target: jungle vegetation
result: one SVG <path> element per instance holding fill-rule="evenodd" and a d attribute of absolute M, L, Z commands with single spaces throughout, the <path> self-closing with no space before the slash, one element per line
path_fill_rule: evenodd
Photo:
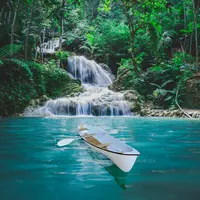
<path fill-rule="evenodd" d="M 198 76 L 199 67 L 200 5 L 200 0 L 78 0 L 1 0 L 0 5 L 0 116 L 4 116 L 22 112 L 32 99 L 40 97 L 45 94 L 49 97 L 54 98 L 62 95 L 64 90 L 69 93 L 79 90 L 79 84 L 73 82 L 69 76 L 64 71 L 66 60 L 70 54 L 84 55 L 89 58 L 108 65 L 116 76 L 115 86 L 114 90 L 125 90 L 127 89 L 136 90 L 144 97 L 145 101 L 151 101 L 159 108 L 168 108 L 176 106 L 175 101 L 177 90 L 179 91 L 178 96 L 180 104 L 187 107 L 195 107 L 186 101 L 187 85 L 188 80 L 194 76 Z M 53 38 L 65 39 L 64 44 L 60 44 L 56 54 L 52 56 L 40 54 L 36 50 L 41 44 Z M 197 91 L 200 84 L 196 84 Z"/>

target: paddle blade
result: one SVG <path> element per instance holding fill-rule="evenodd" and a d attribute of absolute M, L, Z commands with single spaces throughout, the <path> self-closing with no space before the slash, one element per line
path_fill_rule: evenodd
<path fill-rule="evenodd" d="M 66 139 L 60 140 L 57 144 L 57 146 L 62 147 L 68 145 L 74 141 L 76 139 L 72 139 L 68 138 L 70 139 Z"/>

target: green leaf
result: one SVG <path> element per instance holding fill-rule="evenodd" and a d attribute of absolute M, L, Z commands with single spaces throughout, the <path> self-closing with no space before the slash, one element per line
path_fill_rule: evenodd
<path fill-rule="evenodd" d="M 9 45 L 11 44 L 4 46 L 0 48 L 0 58 L 3 59 L 3 58 L 11 56 L 11 55 L 19 53 L 22 49 L 22 46 L 20 45 L 15 45 L 17 44 Z"/>
<path fill-rule="evenodd" d="M 32 73 L 28 65 L 29 64 L 25 64 L 27 63 L 22 60 L 14 58 L 13 57 L 10 61 L 13 63 L 14 63 L 23 68 L 27 71 L 30 76 L 32 76 Z"/>

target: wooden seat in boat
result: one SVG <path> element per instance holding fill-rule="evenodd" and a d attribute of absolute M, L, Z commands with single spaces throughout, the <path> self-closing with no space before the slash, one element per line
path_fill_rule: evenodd
<path fill-rule="evenodd" d="M 106 143 L 104 144 L 98 145 L 98 147 L 106 149 L 110 144 L 111 146 L 111 143 Z"/>
<path fill-rule="evenodd" d="M 107 143 L 103 144 L 100 142 L 90 134 L 89 136 L 89 134 L 85 134 L 84 137 L 84 139 L 85 137 L 87 141 L 92 144 L 98 147 L 103 149 L 107 149 L 107 147 L 112 143 Z"/>

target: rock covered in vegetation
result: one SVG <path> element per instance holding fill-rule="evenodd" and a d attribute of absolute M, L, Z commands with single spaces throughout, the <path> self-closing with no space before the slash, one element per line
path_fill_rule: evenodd
<path fill-rule="evenodd" d="M 138 114 L 136 113 L 140 112 L 141 108 L 141 104 L 137 102 L 131 102 L 130 105 L 130 111 L 135 114 Z"/>
<path fill-rule="evenodd" d="M 34 107 L 41 106 L 47 101 L 51 99 L 52 98 L 47 97 L 46 95 L 42 95 L 41 97 L 36 99 L 32 99 L 29 105 L 29 106 Z"/>
<path fill-rule="evenodd" d="M 140 94 L 135 90 L 129 90 L 125 91 L 123 95 L 124 95 L 124 99 L 128 101 L 129 101 L 130 105 L 130 111 L 134 113 L 136 113 L 140 111 L 142 106 L 142 98 Z"/>
<path fill-rule="evenodd" d="M 200 94 L 199 96 L 200 92 L 200 75 L 196 76 L 197 77 L 193 77 L 193 78 L 188 80 L 187 83 L 186 88 L 186 92 L 185 103 L 187 107 L 192 108 L 200 108 Z"/>
<path fill-rule="evenodd" d="M 128 90 L 124 92 L 124 96 L 125 100 L 130 101 L 137 101 L 141 102 L 141 95 L 135 90 Z"/>
<path fill-rule="evenodd" d="M 122 76 L 117 77 L 117 79 L 115 79 L 113 83 L 111 85 L 110 84 L 108 88 L 111 90 L 116 91 L 114 92 L 121 91 L 122 91 L 126 89 L 126 88 L 124 85 L 123 87 L 122 80 L 125 80 L 126 78 L 126 74 L 125 74 Z"/>

